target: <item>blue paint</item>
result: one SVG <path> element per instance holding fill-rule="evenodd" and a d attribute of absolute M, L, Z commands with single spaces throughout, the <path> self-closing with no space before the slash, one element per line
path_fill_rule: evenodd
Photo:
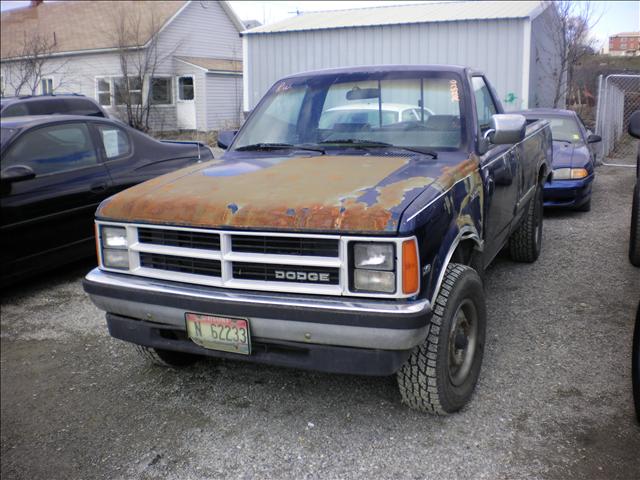
<path fill-rule="evenodd" d="M 286 213 L 289 216 L 295 216 L 295 209 L 291 208 L 289 208 Z"/>
<path fill-rule="evenodd" d="M 238 210 L 240 208 L 234 203 L 230 203 L 232 204 L 227 205 L 227 209 L 228 207 L 234 215 Z"/>

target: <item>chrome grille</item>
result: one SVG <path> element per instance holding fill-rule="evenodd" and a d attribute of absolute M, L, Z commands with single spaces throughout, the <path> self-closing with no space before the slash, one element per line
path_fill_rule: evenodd
<path fill-rule="evenodd" d="M 232 251 L 281 255 L 317 256 L 334 257 L 339 257 L 339 240 L 335 239 L 303 238 L 263 236 L 231 235 Z"/>
<path fill-rule="evenodd" d="M 349 289 L 349 269 L 348 254 L 350 242 L 376 242 L 395 243 L 398 257 L 395 263 L 402 264 L 402 243 L 407 237 L 372 237 L 337 235 L 230 231 L 195 228 L 97 221 L 99 227 L 107 225 L 125 227 L 127 232 L 127 247 L 129 255 L 129 274 L 156 279 L 223 288 L 333 296 L 345 295 L 363 297 L 392 298 L 404 298 L 409 296 L 402 293 L 401 275 L 397 275 L 397 288 L 394 294 L 355 292 Z M 105 267 L 102 261 L 102 245 L 99 250 L 100 268 L 120 273 L 124 271 Z M 101 243 L 100 234 L 97 241 Z"/>
<path fill-rule="evenodd" d="M 190 248 L 216 250 L 220 249 L 220 234 L 204 233 L 190 231 L 168 230 L 149 228 L 138 228 L 138 241 L 142 243 Z"/>
<path fill-rule="evenodd" d="M 147 253 L 142 252 L 140 255 L 140 266 L 142 267 L 168 271 L 185 273 L 218 277 L 221 275 L 221 262 L 217 260 L 200 259 L 196 259 L 178 256 Z"/>

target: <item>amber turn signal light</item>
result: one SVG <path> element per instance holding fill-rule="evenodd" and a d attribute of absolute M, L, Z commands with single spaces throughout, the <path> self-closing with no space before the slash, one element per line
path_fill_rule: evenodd
<path fill-rule="evenodd" d="M 403 242 L 402 247 L 402 276 L 403 294 L 410 294 L 417 293 L 419 288 L 419 265 L 416 241 L 412 239 Z"/>

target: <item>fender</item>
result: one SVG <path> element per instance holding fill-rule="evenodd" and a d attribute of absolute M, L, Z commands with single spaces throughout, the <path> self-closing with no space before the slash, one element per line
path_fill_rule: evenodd
<path fill-rule="evenodd" d="M 454 220 L 451 225 L 442 243 L 436 259 L 433 263 L 432 279 L 436 279 L 434 288 L 431 292 L 427 292 L 427 298 L 430 298 L 431 304 L 434 305 L 442 284 L 446 270 L 460 242 L 464 240 L 470 239 L 474 241 L 476 250 L 482 252 L 484 244 L 475 226 L 467 224 L 459 228 Z M 441 264 L 438 259 L 443 259 Z"/>

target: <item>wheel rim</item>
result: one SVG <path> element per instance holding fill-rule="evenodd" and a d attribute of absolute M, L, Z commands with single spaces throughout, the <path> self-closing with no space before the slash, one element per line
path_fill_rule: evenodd
<path fill-rule="evenodd" d="M 461 386 L 468 377 L 473 365 L 475 354 L 477 347 L 478 328 L 477 313 L 474 304 L 470 299 L 466 299 L 460 304 L 453 317 L 452 324 L 449 334 L 448 350 L 448 372 L 451 383 L 456 386 Z"/>

